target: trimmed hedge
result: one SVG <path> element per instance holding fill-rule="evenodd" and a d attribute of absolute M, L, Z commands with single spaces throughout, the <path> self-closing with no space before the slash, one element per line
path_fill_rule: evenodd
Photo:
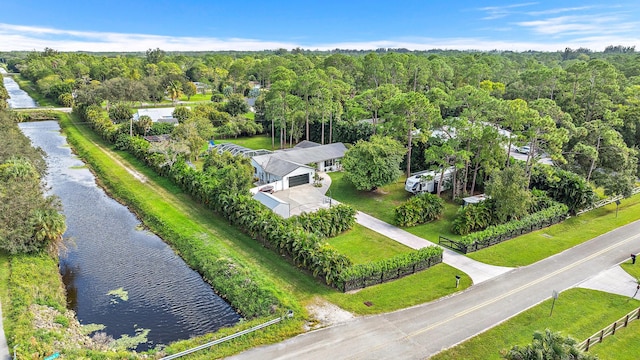
<path fill-rule="evenodd" d="M 338 288 L 344 292 L 382 283 L 406 276 L 425 269 L 442 262 L 443 249 L 436 246 L 429 246 L 410 253 L 399 254 L 394 257 L 375 262 L 355 265 L 346 269 L 340 274 L 340 278 L 338 284 Z"/>
<path fill-rule="evenodd" d="M 526 216 L 519 220 L 515 220 L 508 223 L 488 227 L 485 230 L 469 234 L 461 238 L 459 242 L 467 245 L 480 244 L 484 244 L 497 241 L 500 242 L 522 234 L 528 232 L 542 228 L 566 219 L 568 208 L 565 204 L 557 203 L 548 208 L 530 215 Z"/>
<path fill-rule="evenodd" d="M 395 215 L 395 221 L 397 225 L 404 227 L 409 227 L 421 224 L 437 219 L 444 212 L 444 201 L 439 196 L 428 193 L 421 193 L 411 198 L 403 204 L 394 209 Z"/>

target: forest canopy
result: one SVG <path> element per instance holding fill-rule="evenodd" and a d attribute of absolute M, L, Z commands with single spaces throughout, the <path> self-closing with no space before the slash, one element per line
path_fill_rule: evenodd
<path fill-rule="evenodd" d="M 131 107 L 137 102 L 176 102 L 183 97 L 192 98 L 194 89 L 207 96 L 208 108 L 192 115 L 210 121 L 215 136 L 229 137 L 265 133 L 272 138 L 272 147 L 288 147 L 302 140 L 329 143 L 339 141 L 350 143 L 368 139 L 374 134 L 391 137 L 403 143 L 409 155 L 404 162 L 407 172 L 453 166 L 459 169 L 453 194 L 472 193 L 488 179 L 491 173 L 510 165 L 506 149 L 528 147 L 525 171 L 528 182 L 540 156 L 550 157 L 555 165 L 580 175 L 595 185 L 604 187 L 607 194 L 629 194 L 638 176 L 638 145 L 640 137 L 640 56 L 632 47 L 610 46 L 602 53 L 570 48 L 557 52 L 477 52 L 445 51 L 411 52 L 405 49 L 380 49 L 368 52 L 343 50 L 317 52 L 300 49 L 257 52 L 174 53 L 151 49 L 145 53 L 113 54 L 66 53 L 53 51 L 2 54 L 9 68 L 32 81 L 43 95 L 60 102 L 72 100 L 77 109 L 112 103 L 124 103 Z M 251 100 L 256 122 L 242 114 L 246 110 L 242 98 Z M 137 126 L 148 132 L 150 126 Z"/>

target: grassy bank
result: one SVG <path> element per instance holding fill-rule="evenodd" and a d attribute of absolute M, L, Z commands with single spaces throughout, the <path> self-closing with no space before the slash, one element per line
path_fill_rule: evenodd
<path fill-rule="evenodd" d="M 468 360 L 482 360 L 501 359 L 500 353 L 501 349 L 508 349 L 515 345 L 523 346 L 530 343 L 534 332 L 549 329 L 569 335 L 580 342 L 602 328 L 610 324 L 640 305 L 640 301 L 636 300 L 628 301 L 627 297 L 593 290 L 581 289 L 571 289 L 561 293 L 554 307 L 553 315 L 549 317 L 552 299 L 550 299 L 518 315 L 495 327 L 431 358 L 437 360 L 463 359 Z M 601 359 L 636 359 L 640 346 L 637 341 L 636 332 L 636 344 L 627 349 L 619 349 L 624 356 L 614 358 L 610 357 L 601 357 Z M 631 329 L 620 330 L 620 334 L 626 333 L 633 334 Z"/>
<path fill-rule="evenodd" d="M 9 347 L 13 350 L 15 348 L 18 359 L 38 359 L 60 352 L 70 358 L 135 359 L 136 355 L 122 350 L 116 351 L 97 350 L 98 346 L 85 336 L 82 328 L 75 318 L 74 314 L 66 309 L 65 290 L 59 273 L 57 260 L 46 254 L 37 254 L 9 256 L 3 253 L 0 257 L 0 297 L 2 301 L 5 331 Z M 83 345 L 83 349 L 78 348 L 79 343 Z M 39 325 L 34 328 L 34 322 Z"/>

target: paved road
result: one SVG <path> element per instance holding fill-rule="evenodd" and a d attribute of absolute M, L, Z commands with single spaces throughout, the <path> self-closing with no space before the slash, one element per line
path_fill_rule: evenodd
<path fill-rule="evenodd" d="M 640 222 L 636 222 L 598 237 L 590 241 L 529 266 L 518 268 L 483 282 L 455 295 L 422 305 L 391 313 L 355 319 L 335 326 L 303 334 L 280 343 L 253 349 L 233 357 L 235 359 L 423 359 L 455 345 L 502 322 L 507 319 L 551 297 L 552 290 L 563 291 L 593 277 L 627 259 L 630 253 L 640 253 Z M 562 305 L 561 296 L 557 306 Z"/>
<path fill-rule="evenodd" d="M 57 111 L 67 113 L 71 113 L 73 109 L 74 108 L 68 107 L 41 107 L 39 106 L 35 108 L 12 108 L 12 110 L 20 112 L 23 111 L 45 110 L 53 111 Z"/>

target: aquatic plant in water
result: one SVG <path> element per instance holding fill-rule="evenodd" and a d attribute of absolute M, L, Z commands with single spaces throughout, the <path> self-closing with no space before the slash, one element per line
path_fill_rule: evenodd
<path fill-rule="evenodd" d="M 136 348 L 139 344 L 144 343 L 148 341 L 148 335 L 151 329 L 144 329 L 138 328 L 134 330 L 136 331 L 136 335 L 132 337 L 125 334 L 120 338 L 114 341 L 110 346 L 112 348 L 118 350 L 132 349 Z"/>
<path fill-rule="evenodd" d="M 120 288 L 113 290 L 109 291 L 106 295 L 112 296 L 111 301 L 112 304 L 115 304 L 119 302 L 119 300 L 124 301 L 128 301 L 128 292 L 126 291 L 121 287 Z"/>

